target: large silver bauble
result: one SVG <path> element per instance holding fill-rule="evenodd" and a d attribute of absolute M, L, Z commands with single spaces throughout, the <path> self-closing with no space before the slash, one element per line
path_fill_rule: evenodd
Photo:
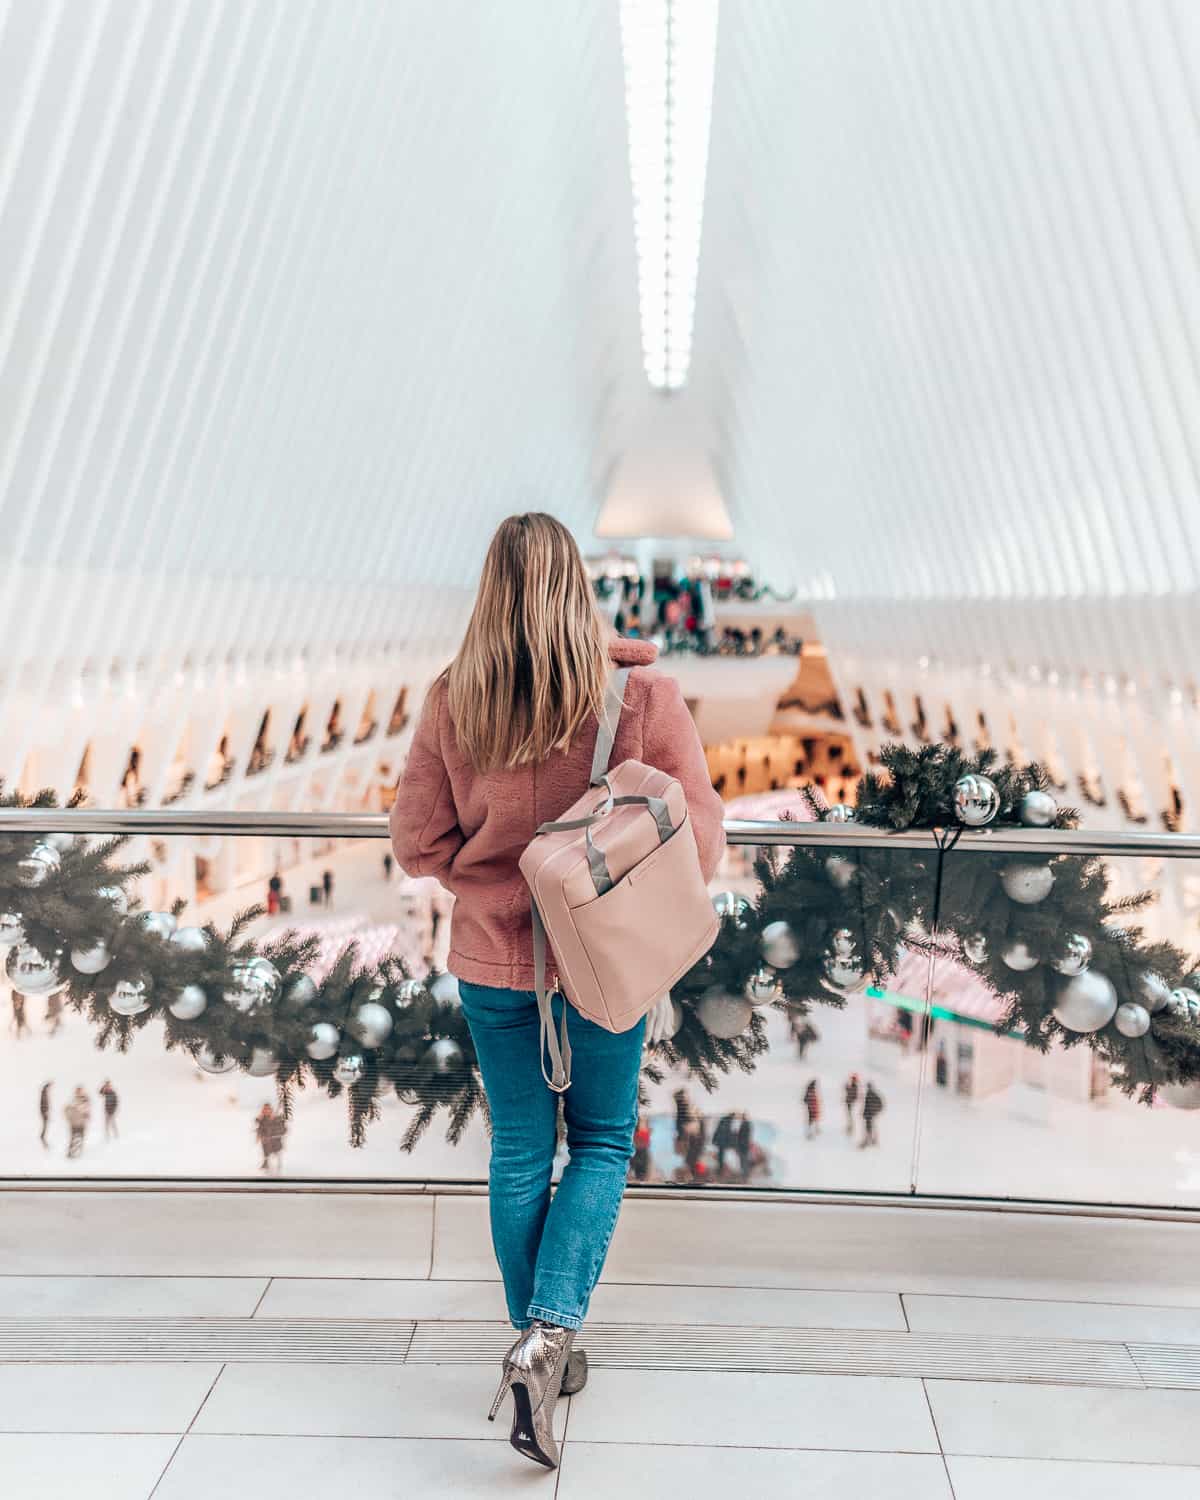
<path fill-rule="evenodd" d="M 1035 904 L 1045 899 L 1053 888 L 1055 877 L 1053 869 L 1048 864 L 1017 862 L 1006 865 L 1002 873 L 1001 880 L 1004 891 L 1012 900 L 1021 904 Z"/>
<path fill-rule="evenodd" d="M 128 899 L 123 889 L 117 886 L 105 886 L 97 889 L 96 895 L 110 904 L 116 914 L 120 916 L 126 915 L 128 911 Z"/>
<path fill-rule="evenodd" d="M 111 961 L 111 954 L 104 939 L 99 939 L 89 946 L 72 948 L 70 956 L 72 965 L 81 974 L 92 975 L 101 972 Z"/>
<path fill-rule="evenodd" d="M 1000 797 L 996 787 L 989 777 L 980 773 L 968 773 L 957 780 L 954 791 L 954 811 L 960 822 L 969 827 L 981 827 L 993 821 L 1000 809 Z"/>
<path fill-rule="evenodd" d="M 766 1005 L 780 998 L 781 990 L 777 977 L 769 968 L 761 967 L 750 976 L 745 987 L 745 998 L 755 1007 Z"/>
<path fill-rule="evenodd" d="M 346 1086 L 351 1086 L 361 1081 L 365 1073 L 366 1066 L 364 1057 L 359 1053 L 349 1053 L 339 1057 L 333 1071 L 336 1080 Z"/>
<path fill-rule="evenodd" d="M 172 913 L 148 910 L 137 913 L 134 919 L 145 931 L 165 941 L 173 935 L 177 926 L 177 920 Z"/>
<path fill-rule="evenodd" d="M 832 884 L 839 890 L 846 890 L 853 880 L 857 870 L 856 861 L 839 854 L 835 854 L 827 857 L 824 863 L 826 872 Z"/>
<path fill-rule="evenodd" d="M 1150 1030 L 1151 1022 L 1150 1014 L 1144 1006 L 1135 1002 L 1126 1002 L 1119 1005 L 1114 1017 L 1114 1024 L 1118 1032 L 1127 1037 L 1134 1038 L 1142 1037 Z"/>
<path fill-rule="evenodd" d="M 149 995 L 153 987 L 152 981 L 146 974 L 136 978 L 119 980 L 108 997 L 109 1007 L 120 1016 L 131 1017 L 142 1013 L 150 1007 Z"/>
<path fill-rule="evenodd" d="M 1002 951 L 1001 958 L 1005 965 L 1016 972 L 1022 972 L 1031 970 L 1037 966 L 1039 960 L 1023 940 L 1013 940 L 1008 943 Z"/>
<path fill-rule="evenodd" d="M 1172 1084 L 1161 1086 L 1157 1091 L 1158 1096 L 1173 1107 L 1186 1110 L 1200 1110 L 1200 1081 L 1183 1084 Z"/>
<path fill-rule="evenodd" d="M 319 993 L 317 985 L 307 973 L 300 973 L 289 982 L 284 992 L 284 1002 L 289 1008 L 299 1010 L 304 1008 L 316 1001 Z"/>
<path fill-rule="evenodd" d="M 277 1071 L 279 1064 L 279 1057 L 272 1049 L 265 1047 L 254 1047 L 249 1061 L 245 1069 L 248 1074 L 255 1077 L 264 1077 L 272 1075 Z"/>
<path fill-rule="evenodd" d="M 1170 995 L 1170 988 L 1160 975 L 1151 971 L 1147 971 L 1141 975 L 1137 983 L 1142 1002 L 1152 1016 L 1167 1007 Z"/>
<path fill-rule="evenodd" d="M 459 989 L 459 983 L 456 977 L 448 972 L 438 975 L 428 987 L 432 997 L 441 1004 L 455 1006 L 461 1006 L 461 999 Z"/>
<path fill-rule="evenodd" d="M 671 1006 L 671 1022 L 665 1036 L 669 1039 L 675 1036 L 682 1027 L 684 1017 L 683 1008 L 680 1002 L 672 997 Z"/>
<path fill-rule="evenodd" d="M 713 987 L 704 992 L 697 1006 L 698 1017 L 703 1027 L 712 1036 L 723 1039 L 731 1039 L 741 1034 L 750 1023 L 754 1011 L 747 999 L 730 994 L 719 987 Z"/>
<path fill-rule="evenodd" d="M 1058 810 L 1057 803 L 1051 794 L 1042 790 L 1029 790 L 1022 799 L 1019 810 L 1020 822 L 1027 827 L 1046 827 L 1051 825 L 1057 816 Z"/>
<path fill-rule="evenodd" d="M 202 928 L 194 926 L 177 927 L 168 937 L 172 945 L 184 952 L 199 953 L 206 951 L 210 941 L 209 934 Z"/>
<path fill-rule="evenodd" d="M 62 982 L 56 962 L 29 943 L 23 942 L 11 948 L 6 961 L 6 974 L 13 988 L 22 994 L 32 996 L 49 994 L 60 987 Z"/>
<path fill-rule="evenodd" d="M 349 1029 L 361 1044 L 369 1048 L 378 1048 L 392 1032 L 394 1024 L 392 1015 L 386 1006 L 374 1001 L 368 1001 L 359 1006 Z"/>
<path fill-rule="evenodd" d="M 844 803 L 836 803 L 827 808 L 822 815 L 822 821 L 833 823 L 846 823 L 855 821 L 855 810 L 851 805 Z"/>
<path fill-rule="evenodd" d="M 18 913 L 10 912 L 0 913 L 0 948 L 6 948 L 25 942 L 25 930 L 22 916 Z"/>
<path fill-rule="evenodd" d="M 410 1005 L 424 994 L 426 986 L 420 981 L 413 978 L 402 980 L 397 987 L 397 998 L 400 1004 Z"/>
<path fill-rule="evenodd" d="M 17 862 L 17 877 L 21 884 L 28 887 L 40 887 L 47 883 L 61 869 L 61 856 L 58 850 L 49 843 L 39 841 Z"/>
<path fill-rule="evenodd" d="M 824 974 L 831 984 L 840 990 L 851 991 L 860 987 L 865 980 L 865 970 L 851 957 L 841 957 L 831 954 L 825 957 L 822 965 Z"/>
<path fill-rule="evenodd" d="M 240 1012 L 246 1013 L 272 1004 L 278 996 L 280 985 L 280 973 L 268 959 L 258 956 L 233 963 L 231 974 L 232 985 L 224 991 L 224 1000 Z"/>
<path fill-rule="evenodd" d="M 723 921 L 727 918 L 731 920 L 735 928 L 743 931 L 749 926 L 751 907 L 751 903 L 746 897 L 731 891 L 723 891 L 712 897 L 712 905 L 719 918 Z"/>
<path fill-rule="evenodd" d="M 183 987 L 176 998 L 168 1006 L 170 1013 L 178 1019 L 191 1021 L 199 1017 L 207 1007 L 207 997 L 203 988 L 195 984 L 190 984 Z"/>
<path fill-rule="evenodd" d="M 1064 951 L 1050 962 L 1053 970 L 1066 977 L 1075 977 L 1086 970 L 1092 958 L 1093 950 L 1091 941 L 1084 934 L 1074 933 L 1065 938 Z"/>
<path fill-rule="evenodd" d="M 969 962 L 976 966 L 981 966 L 988 961 L 989 953 L 986 935 L 981 932 L 976 932 L 962 940 L 962 952 Z"/>
<path fill-rule="evenodd" d="M 57 850 L 60 854 L 67 853 L 75 847 L 77 840 L 74 834 L 64 831 L 57 831 L 45 835 L 44 842 Z"/>
<path fill-rule="evenodd" d="M 1065 1029 L 1081 1033 L 1090 1033 L 1100 1030 L 1112 1020 L 1118 1007 L 1117 993 L 1111 981 L 1103 974 L 1091 969 L 1070 979 L 1063 987 L 1053 1011 L 1054 1016 Z"/>
<path fill-rule="evenodd" d="M 801 955 L 799 945 L 791 926 L 786 921 L 778 920 L 767 924 L 762 931 L 761 940 L 761 949 L 766 962 L 776 969 L 788 968 L 796 963 Z"/>
<path fill-rule="evenodd" d="M 204 1071 L 213 1074 L 223 1074 L 231 1071 L 237 1066 L 236 1059 L 231 1055 L 226 1055 L 219 1062 L 212 1048 L 206 1043 L 200 1049 L 196 1056 L 197 1065 Z"/>
<path fill-rule="evenodd" d="M 462 1064 L 463 1056 L 461 1048 L 457 1042 L 449 1038 L 439 1038 L 431 1043 L 428 1053 L 434 1069 L 438 1074 L 446 1074 L 456 1069 Z"/>
<path fill-rule="evenodd" d="M 852 956 L 857 948 L 853 932 L 849 928 L 843 927 L 833 931 L 830 941 L 832 953 L 837 957 L 844 958 Z"/>
<path fill-rule="evenodd" d="M 309 1033 L 309 1039 L 305 1051 L 312 1060 L 326 1060 L 334 1056 L 339 1049 L 341 1037 L 338 1028 L 331 1023 L 322 1021 L 313 1024 Z"/>

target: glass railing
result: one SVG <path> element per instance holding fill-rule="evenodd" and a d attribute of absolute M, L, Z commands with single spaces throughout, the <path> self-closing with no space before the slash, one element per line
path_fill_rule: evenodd
<path fill-rule="evenodd" d="M 677 989 L 683 1026 L 668 1052 L 651 1053 L 631 1180 L 655 1186 L 1198 1206 L 1197 1090 L 1167 1085 L 1147 1104 L 1145 1086 L 1166 1080 L 1200 1017 L 1200 993 L 1185 982 L 1196 925 L 1200 840 L 1175 835 L 1105 835 L 1039 830 L 965 835 L 951 848 L 935 835 L 789 823 L 729 823 L 729 846 L 712 892 L 725 916 L 710 972 L 694 971 Z M 433 881 L 407 879 L 392 863 L 382 817 L 2 810 L 0 826 L 0 1178 L 484 1181 L 488 1148 L 468 1034 L 446 965 L 452 901 Z M 1030 1023 L 1048 1012 L 1066 1017 L 1069 1029 Z M 1128 901 L 1141 891 L 1156 899 L 1140 911 Z"/>

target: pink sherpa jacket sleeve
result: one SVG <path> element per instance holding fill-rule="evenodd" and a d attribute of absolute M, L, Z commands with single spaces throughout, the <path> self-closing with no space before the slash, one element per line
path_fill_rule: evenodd
<path fill-rule="evenodd" d="M 458 823 L 447 767 L 442 753 L 439 722 L 444 698 L 444 689 L 439 682 L 428 693 L 390 815 L 391 842 L 399 866 L 410 876 L 431 876 L 442 880 L 466 839 Z"/>
<path fill-rule="evenodd" d="M 723 824 L 724 804 L 711 783 L 704 753 L 695 724 L 674 678 L 656 673 L 646 704 L 643 734 L 643 761 L 675 777 L 683 787 L 705 882 L 713 878 L 725 845 Z"/>

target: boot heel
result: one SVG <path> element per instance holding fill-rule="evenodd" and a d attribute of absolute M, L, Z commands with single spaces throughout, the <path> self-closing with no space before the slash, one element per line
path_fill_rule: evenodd
<path fill-rule="evenodd" d="M 488 1415 L 488 1421 L 494 1421 L 499 1411 L 504 1399 L 511 1387 L 514 1372 L 511 1366 L 506 1364 L 500 1385 Z"/>

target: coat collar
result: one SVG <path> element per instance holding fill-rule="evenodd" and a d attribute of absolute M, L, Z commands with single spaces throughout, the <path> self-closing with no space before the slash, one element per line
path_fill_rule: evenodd
<path fill-rule="evenodd" d="M 658 647 L 650 640 L 614 637 L 608 641 L 608 653 L 611 661 L 619 667 L 643 666 L 653 664 L 658 654 Z"/>

